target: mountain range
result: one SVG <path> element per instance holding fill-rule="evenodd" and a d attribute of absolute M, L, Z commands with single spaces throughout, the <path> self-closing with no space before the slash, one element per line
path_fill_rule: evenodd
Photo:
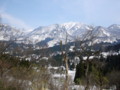
<path fill-rule="evenodd" d="M 70 23 L 56 24 L 55 24 L 47 26 L 41 26 L 35 29 L 30 32 L 26 33 L 24 31 L 26 30 L 23 30 L 17 29 L 11 26 L 3 24 L 0 24 L 0 40 L 3 41 L 8 41 L 16 38 L 18 40 L 15 42 L 20 43 L 24 43 L 29 44 L 27 43 L 34 44 L 38 44 L 43 43 L 47 45 L 48 47 L 52 47 L 59 44 L 60 41 L 63 41 L 64 44 L 66 37 L 66 33 L 68 37 L 68 41 L 70 42 L 74 41 L 77 37 L 82 37 L 87 31 L 94 30 L 94 33 L 97 37 L 95 41 L 95 42 L 99 43 L 100 42 L 110 42 L 108 43 L 116 42 L 118 42 L 116 41 L 120 39 L 120 25 L 116 24 L 111 25 L 108 27 L 98 26 L 94 26 L 81 23 L 77 22 L 68 22 Z"/>

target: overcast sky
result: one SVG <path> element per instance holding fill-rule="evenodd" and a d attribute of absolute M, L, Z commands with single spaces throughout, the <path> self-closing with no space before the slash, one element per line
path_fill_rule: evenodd
<path fill-rule="evenodd" d="M 27 29 L 36 28 L 39 26 L 45 26 L 58 23 L 59 24 L 69 22 L 79 22 L 87 24 L 95 25 L 99 25 L 107 27 L 112 24 L 120 24 L 120 0 L 0 0 L 0 15 L 2 18 L 2 22 L 15 26 L 19 28 L 23 28 Z"/>

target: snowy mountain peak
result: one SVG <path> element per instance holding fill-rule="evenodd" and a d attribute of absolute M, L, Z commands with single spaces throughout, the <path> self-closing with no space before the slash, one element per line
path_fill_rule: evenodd
<path fill-rule="evenodd" d="M 66 23 L 60 24 L 62 26 L 66 28 L 66 29 L 70 29 L 70 28 L 79 26 L 80 27 L 84 25 L 83 23 L 75 22 L 70 22 Z"/>
<path fill-rule="evenodd" d="M 108 27 L 110 29 L 120 29 L 120 25 L 116 24 L 114 24 Z"/>

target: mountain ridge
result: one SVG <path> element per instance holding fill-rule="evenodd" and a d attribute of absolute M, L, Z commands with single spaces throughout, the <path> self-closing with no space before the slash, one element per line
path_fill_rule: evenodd
<path fill-rule="evenodd" d="M 46 43 L 47 43 L 48 47 L 51 47 L 55 45 L 58 45 L 60 41 L 61 41 L 65 42 L 66 34 L 67 32 L 69 42 L 74 41 L 76 37 L 82 37 L 84 33 L 85 33 L 90 30 L 94 30 L 94 34 L 98 35 L 97 36 L 96 42 L 112 42 L 110 43 L 117 41 L 117 39 L 120 39 L 120 25 L 116 24 L 113 24 L 108 27 L 98 26 L 94 26 L 81 23 L 77 22 L 69 22 L 67 23 L 59 24 L 55 24 L 47 26 L 41 26 L 35 29 L 28 33 L 24 33 L 20 38 L 19 40 L 23 41 L 23 43 L 29 43 L 33 44 L 40 43 L 41 41 L 45 43 L 45 40 L 48 39 Z M 10 31 L 14 33 L 13 35 L 18 36 L 18 33 L 15 31 L 18 31 L 19 33 L 19 34 L 24 32 L 20 32 L 20 31 L 21 30 L 17 30 L 11 27 L 13 29 L 8 30 L 10 33 Z M 0 30 L 1 36 L 4 36 L 6 33 L 7 32 L 1 33 L 1 29 L 3 32 L 4 29 L 3 28 L 5 28 L 7 29 L 6 26 L 5 26 L 2 28 L 1 28 L 2 24 L 0 27 Z M 7 36 L 10 36 L 11 34 L 11 33 L 9 34 L 8 32 Z M 4 41 L 4 37 L 0 39 L 1 40 L 3 39 Z M 16 32 L 16 35 L 15 34 L 14 32 Z M 9 40 L 9 39 L 10 38 L 6 39 Z"/>

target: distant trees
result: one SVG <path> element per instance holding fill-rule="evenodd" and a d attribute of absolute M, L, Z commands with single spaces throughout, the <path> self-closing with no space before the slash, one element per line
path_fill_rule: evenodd
<path fill-rule="evenodd" d="M 106 63 L 106 68 L 107 70 L 105 71 L 109 72 L 113 70 L 120 70 L 120 54 L 116 55 L 111 55 L 107 56 L 106 61 L 107 65 Z"/>
<path fill-rule="evenodd" d="M 119 90 L 120 88 L 120 79 L 117 77 L 120 77 L 120 54 L 116 55 L 111 55 L 107 56 L 106 61 L 106 65 L 104 69 L 104 71 L 106 75 L 108 78 L 109 82 L 109 86 L 114 86 L 112 85 L 116 86 L 116 90 Z"/>
<path fill-rule="evenodd" d="M 100 88 L 100 90 L 102 90 L 105 86 L 106 88 L 106 86 L 109 82 L 109 81 L 105 74 L 104 73 L 105 63 L 100 61 L 101 58 L 102 59 L 104 58 L 100 57 L 100 59 L 96 60 L 93 62 L 92 69 L 92 79 L 91 80 L 93 81 L 93 85 L 94 84 Z"/>

